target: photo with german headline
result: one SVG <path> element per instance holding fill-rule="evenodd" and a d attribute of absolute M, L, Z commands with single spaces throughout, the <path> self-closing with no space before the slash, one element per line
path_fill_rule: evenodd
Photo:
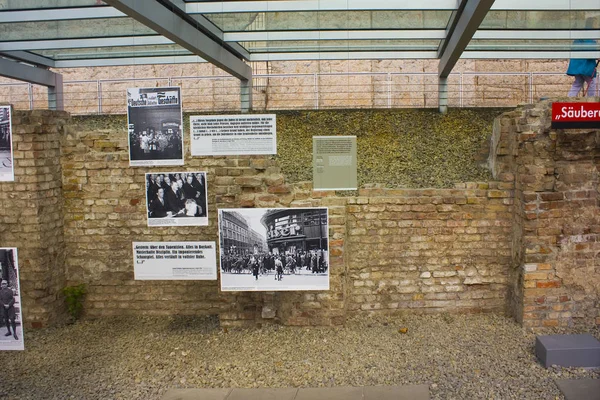
<path fill-rule="evenodd" d="M 219 209 L 219 219 L 220 267 L 221 291 L 280 291 L 303 290 L 329 290 L 328 213 L 327 208 L 241 208 L 239 209 Z"/>
<path fill-rule="evenodd" d="M 206 172 L 171 172 L 149 173 L 145 174 L 146 188 L 146 197 L 148 226 L 208 226 L 207 207 L 207 195 Z"/>
<path fill-rule="evenodd" d="M 128 126 L 130 161 L 130 166 L 150 166 L 183 165 L 183 132 L 181 100 L 179 87 L 171 87 L 167 88 L 132 88 L 127 90 L 128 112 Z"/>

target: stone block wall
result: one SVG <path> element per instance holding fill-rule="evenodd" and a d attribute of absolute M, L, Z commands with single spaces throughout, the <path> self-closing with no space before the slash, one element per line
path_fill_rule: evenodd
<path fill-rule="evenodd" d="M 62 181 L 60 158 L 60 140 L 67 133 L 70 117 L 66 112 L 36 111 L 28 112 L 14 111 L 12 116 L 13 136 L 13 161 L 15 176 L 15 182 L 0 182 L 0 247 L 17 247 L 20 277 L 21 302 L 25 326 L 39 327 L 63 321 L 64 315 L 63 299 L 59 291 L 65 286 L 65 273 L 64 268 L 66 256 L 63 232 L 63 204 Z"/>
<path fill-rule="evenodd" d="M 591 129 L 563 130 L 551 130 L 551 102 L 544 101 L 503 115 L 496 127 L 492 143 L 496 143 L 494 173 L 515 175 L 515 207 L 510 297 L 512 311 L 517 319 L 529 328 L 600 324 L 600 264 L 598 260 L 600 232 L 598 196 L 598 157 L 600 145 L 600 131 Z"/>

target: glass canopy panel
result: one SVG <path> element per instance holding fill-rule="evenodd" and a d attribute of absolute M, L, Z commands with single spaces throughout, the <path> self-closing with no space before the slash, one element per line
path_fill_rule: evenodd
<path fill-rule="evenodd" d="M 600 45 L 590 41 L 586 41 L 560 40 L 499 40 L 473 39 L 466 48 L 466 51 L 551 51 L 596 51 L 600 50 Z"/>
<path fill-rule="evenodd" d="M 293 12 L 228 13 L 204 14 L 204 16 L 224 32 L 251 31 L 279 31 L 302 30 L 333 30 L 340 29 L 344 30 L 361 29 L 444 29 L 448 24 L 452 10 L 413 10 L 405 11 L 391 10 L 389 11 L 317 11 Z"/>
<path fill-rule="evenodd" d="M 347 51 L 436 51 L 440 44 L 440 40 L 322 40 L 320 41 L 271 41 L 249 42 L 238 42 L 243 46 L 251 53 L 268 53 L 291 52 L 324 52 Z"/>
<path fill-rule="evenodd" d="M 71 20 L 6 23 L 0 24 L 0 41 L 35 40 L 46 40 L 72 38 L 88 38 L 149 35 L 155 35 L 156 32 L 131 18 L 125 17 L 123 18 L 108 18 L 77 20 Z"/>
<path fill-rule="evenodd" d="M 598 9 L 589 11 L 581 10 L 540 11 L 505 11 L 493 10 L 489 11 L 478 29 L 509 29 L 532 30 L 557 30 L 584 29 L 586 17 L 591 16 L 598 15 L 599 11 Z M 600 10 L 600 0 L 597 4 Z"/>
<path fill-rule="evenodd" d="M 102 1 L 94 0 L 0 0 L 0 10 L 42 9 L 59 8 L 69 8 L 95 6 L 106 6 Z"/>
<path fill-rule="evenodd" d="M 33 53 L 56 60 L 74 60 L 102 58 L 139 57 L 166 56 L 170 56 L 193 55 L 189 51 L 177 45 L 154 45 L 152 46 L 134 46 L 112 47 L 100 47 L 72 49 L 47 50 L 35 51 Z"/>

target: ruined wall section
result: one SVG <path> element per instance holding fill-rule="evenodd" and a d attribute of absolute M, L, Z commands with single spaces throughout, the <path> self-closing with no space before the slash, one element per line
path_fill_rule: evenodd
<path fill-rule="evenodd" d="M 600 248 L 598 243 L 600 228 L 598 201 L 598 165 L 599 131 L 590 129 L 560 130 L 551 129 L 551 103 L 547 101 L 523 107 L 520 113 L 509 113 L 504 116 L 505 127 L 504 147 L 513 149 L 512 154 L 497 154 L 498 169 L 504 171 L 515 171 L 515 224 L 522 224 L 522 241 L 515 243 L 513 250 L 513 261 L 517 261 L 516 269 L 510 278 L 513 289 L 512 309 L 518 319 L 526 326 L 535 328 L 544 327 L 600 324 L 600 315 L 598 311 L 598 300 L 600 293 L 600 265 L 597 258 Z"/>
<path fill-rule="evenodd" d="M 268 156 L 213 157 L 190 157 L 189 137 L 185 138 L 185 165 L 180 167 L 129 168 L 125 116 L 110 118 L 99 118 L 96 123 L 80 123 L 62 139 L 65 207 L 66 266 L 69 283 L 86 283 L 89 292 L 85 301 L 86 314 L 90 317 L 130 314 L 139 315 L 188 315 L 219 314 L 224 325 L 234 326 L 276 320 L 286 324 L 305 325 L 343 323 L 343 251 L 345 199 L 327 198 L 330 193 L 314 192 L 308 184 L 286 185 L 275 158 Z M 132 262 L 132 241 L 218 241 L 217 208 L 258 207 L 328 206 L 330 215 L 331 290 L 327 292 L 270 293 L 220 292 L 219 281 L 135 281 Z M 205 227 L 147 227 L 145 174 L 169 171 L 207 171 L 209 225 Z"/>
<path fill-rule="evenodd" d="M 40 111 L 28 112 L 14 111 L 12 117 L 14 182 L 0 182 L 0 247 L 18 247 L 21 301 L 25 326 L 40 327 L 61 322 L 65 316 L 64 301 L 60 291 L 65 285 L 64 264 L 66 256 L 63 232 L 63 206 L 62 177 L 60 159 L 60 141 L 69 129 L 69 116 L 66 112 Z"/>

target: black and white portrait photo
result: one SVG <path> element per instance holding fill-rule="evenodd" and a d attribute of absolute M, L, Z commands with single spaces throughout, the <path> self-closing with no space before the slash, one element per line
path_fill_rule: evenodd
<path fill-rule="evenodd" d="M 145 174 L 146 190 L 146 198 L 148 221 L 148 226 L 208 226 L 207 207 L 207 185 L 205 172 L 162 172 L 160 173 L 149 173 Z"/>
<path fill-rule="evenodd" d="M 150 166 L 183 165 L 183 132 L 181 98 L 181 91 L 179 87 L 168 87 L 166 88 L 131 88 L 127 90 L 128 112 L 128 126 L 130 161 L 130 166 Z"/>
<path fill-rule="evenodd" d="M 327 208 L 241 208 L 239 209 L 220 209 L 218 214 L 220 258 L 221 291 L 272 291 L 329 290 L 328 212 Z"/>
<path fill-rule="evenodd" d="M 0 346 L 0 350 L 24 350 L 23 331 L 19 277 L 17 250 L 16 248 L 0 248 Z"/>
<path fill-rule="evenodd" d="M 11 110 L 10 106 L 0 106 L 0 181 L 14 181 L 13 157 L 12 144 Z"/>

